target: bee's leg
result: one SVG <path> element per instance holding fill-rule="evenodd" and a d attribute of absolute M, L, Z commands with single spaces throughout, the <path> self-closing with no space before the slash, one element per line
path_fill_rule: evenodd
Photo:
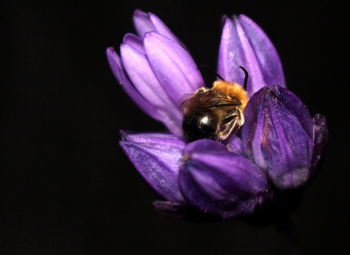
<path fill-rule="evenodd" d="M 231 111 L 223 121 L 226 126 L 224 130 L 219 132 L 218 135 L 218 139 L 222 140 L 226 140 L 229 136 L 235 133 L 244 123 L 244 117 L 243 112 L 239 109 L 235 109 Z"/>

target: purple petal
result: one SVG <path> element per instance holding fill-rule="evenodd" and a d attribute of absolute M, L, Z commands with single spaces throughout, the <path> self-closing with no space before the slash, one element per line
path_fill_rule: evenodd
<path fill-rule="evenodd" d="M 160 34 L 169 38 L 180 44 L 182 44 L 181 42 L 171 31 L 155 14 L 151 13 L 146 13 L 140 10 L 135 10 L 133 18 L 134 24 L 137 32 L 139 36 L 143 38 L 145 33 L 150 32 L 157 32 Z"/>
<path fill-rule="evenodd" d="M 134 13 L 133 18 L 134 25 L 137 32 L 139 36 L 143 37 L 146 32 L 155 31 L 157 31 L 156 30 L 153 24 L 150 19 L 148 14 L 142 11 L 137 9 Z"/>
<path fill-rule="evenodd" d="M 248 95 L 251 96 L 257 91 L 264 86 L 281 85 L 279 86 L 285 87 L 285 81 L 282 66 L 278 55 L 272 43 L 262 29 L 250 19 L 243 15 L 238 16 L 240 17 L 234 17 L 233 20 L 227 18 L 224 25 L 221 40 L 219 51 L 218 68 L 218 72 L 225 80 L 242 84 L 244 80 L 244 74 L 238 66 L 243 66 L 249 73 L 247 88 Z"/>
<path fill-rule="evenodd" d="M 214 147 L 217 142 L 210 140 L 199 140 L 194 142 L 195 146 L 191 145 L 194 150 L 188 150 L 189 156 L 185 163 L 181 168 L 179 178 L 180 187 L 187 201 L 200 210 L 212 214 L 217 215 L 223 218 L 230 218 L 247 214 L 251 214 L 264 200 L 269 188 L 266 178 L 262 172 L 246 158 L 228 151 L 220 151 L 210 150 L 206 151 L 200 148 L 206 147 L 207 148 Z"/>
<path fill-rule="evenodd" d="M 244 155 L 243 144 L 241 138 L 237 135 L 235 135 L 231 137 L 227 144 L 228 148 L 230 151 L 240 155 Z"/>
<path fill-rule="evenodd" d="M 186 95 L 191 94 L 197 89 L 203 86 L 204 84 L 203 80 L 199 71 L 191 56 L 182 46 L 168 38 L 157 33 L 151 32 L 153 33 L 146 33 L 144 43 L 147 57 L 152 68 L 159 81 L 169 96 L 178 107 Z"/>
<path fill-rule="evenodd" d="M 112 47 L 108 47 L 106 51 L 108 61 L 114 75 L 124 90 L 130 97 L 144 112 L 148 114 L 152 117 L 158 120 L 161 120 L 162 118 L 161 114 L 157 111 L 157 109 L 153 106 L 140 95 L 138 91 L 134 88 L 126 76 L 122 67 L 120 58 L 119 57 Z"/>
<path fill-rule="evenodd" d="M 261 28 L 252 20 L 248 17 L 244 15 L 240 15 L 238 21 L 241 25 L 248 39 L 257 59 L 264 80 L 266 85 L 270 86 L 274 85 L 278 85 L 281 87 L 285 87 L 285 82 L 283 70 L 281 62 L 278 54 L 272 42 Z M 255 91 L 259 90 L 261 88 L 255 88 Z"/>
<path fill-rule="evenodd" d="M 212 140 L 208 139 L 200 139 L 202 140 L 197 140 L 197 142 L 194 142 L 187 144 L 183 151 L 183 155 L 186 157 L 187 155 L 191 155 L 194 151 L 197 152 L 216 153 L 226 152 L 228 150 L 227 149 L 222 143 L 216 142 Z"/>
<path fill-rule="evenodd" d="M 127 33 L 123 38 L 123 44 L 126 44 L 139 51 L 145 54 L 144 48 L 143 45 L 143 41 L 140 37 L 135 35 L 131 33 Z"/>
<path fill-rule="evenodd" d="M 264 93 L 259 93 L 259 92 L 254 94 L 253 97 L 249 100 L 244 112 L 245 123 L 241 129 L 243 148 L 245 152 L 253 162 L 262 169 L 266 169 L 267 168 L 265 160 L 262 151 L 261 147 L 261 143 L 264 137 L 263 129 L 265 124 L 264 105 Z"/>
<path fill-rule="evenodd" d="M 298 97 L 286 89 L 276 86 L 271 87 L 264 87 L 251 98 L 245 110 L 245 123 L 242 129 L 242 137 L 244 149 L 247 155 L 262 169 L 266 170 L 274 185 L 281 189 L 287 189 L 298 188 L 307 182 L 310 176 L 310 165 L 312 150 L 312 138 L 308 129 L 312 121 L 306 108 Z"/>
<path fill-rule="evenodd" d="M 311 169 L 313 175 L 316 171 L 322 155 L 323 155 L 326 145 L 328 141 L 328 129 L 326 121 L 326 118 L 322 115 L 318 114 L 317 113 L 313 119 L 314 126 L 313 129 L 313 152 L 312 156 Z"/>
<path fill-rule="evenodd" d="M 185 145 L 185 143 L 179 138 L 169 134 L 162 134 L 150 133 L 141 134 L 129 133 L 124 131 L 122 134 L 123 140 L 119 143 L 135 167 L 147 182 L 163 197 L 168 200 L 181 203 L 185 203 L 185 202 L 178 186 L 178 179 L 179 169 L 181 162 L 181 152 Z"/>
<path fill-rule="evenodd" d="M 182 43 L 171 31 L 157 16 L 152 13 L 149 13 L 149 17 L 152 23 L 155 28 L 155 31 L 164 36 L 165 36 L 181 45 L 183 45 Z M 150 30 L 149 32 L 151 32 Z"/>
<path fill-rule="evenodd" d="M 123 65 L 130 79 L 139 93 L 159 111 L 163 117 L 162 121 L 168 128 L 172 132 L 177 135 L 181 135 L 182 131 L 182 114 L 180 110 L 169 98 L 155 76 L 144 54 L 131 46 L 127 44 L 122 44 L 120 51 Z"/>
<path fill-rule="evenodd" d="M 130 80 L 134 86 L 145 99 L 153 105 L 158 108 L 166 108 L 166 99 L 167 97 L 149 65 L 145 55 L 141 52 L 130 46 L 126 44 L 122 44 L 120 47 L 121 60 L 124 68 Z"/>
<path fill-rule="evenodd" d="M 280 93 L 277 92 L 280 99 L 283 103 L 285 107 L 287 107 L 288 111 L 296 117 L 307 134 L 312 138 L 313 128 L 313 123 L 312 118 L 307 108 L 303 102 L 292 92 L 288 89 L 279 87 Z"/>

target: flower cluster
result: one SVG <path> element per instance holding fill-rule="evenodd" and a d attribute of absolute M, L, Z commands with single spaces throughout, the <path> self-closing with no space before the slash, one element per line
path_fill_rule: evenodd
<path fill-rule="evenodd" d="M 312 118 L 306 107 L 298 97 L 286 88 L 282 66 L 275 48 L 262 29 L 246 16 L 224 17 L 224 23 L 219 51 L 217 72 L 227 81 L 234 82 L 244 81 L 244 74 L 238 67 L 242 66 L 250 73 L 247 88 L 249 101 L 244 112 L 245 122 L 240 131 L 224 144 L 214 140 L 202 139 L 187 144 L 182 135 L 182 115 L 181 104 L 185 98 L 204 85 L 203 79 L 193 59 L 185 46 L 156 15 L 136 10 L 133 17 L 137 34 L 126 34 L 120 47 L 120 56 L 111 48 L 107 48 L 107 56 L 111 69 L 124 90 L 143 111 L 166 126 L 170 133 L 136 133 L 123 131 L 120 144 L 132 163 L 144 178 L 166 201 L 154 203 L 156 207 L 165 210 L 175 206 L 195 208 L 202 212 L 225 218 L 231 218 L 254 213 L 264 202 L 272 198 L 273 190 L 290 190 L 299 188 L 306 184 L 315 173 L 326 143 L 328 131 L 325 117 L 318 114 Z"/>

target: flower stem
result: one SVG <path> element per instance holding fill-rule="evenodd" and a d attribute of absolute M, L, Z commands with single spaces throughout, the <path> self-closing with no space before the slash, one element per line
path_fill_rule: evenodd
<path fill-rule="evenodd" d="M 305 254 L 301 246 L 300 239 L 299 241 L 295 227 L 295 226 L 289 216 L 286 216 L 286 217 L 279 220 L 275 225 L 277 231 L 280 235 L 284 243 L 285 251 L 283 251 L 283 254 L 290 255 L 301 255 Z"/>

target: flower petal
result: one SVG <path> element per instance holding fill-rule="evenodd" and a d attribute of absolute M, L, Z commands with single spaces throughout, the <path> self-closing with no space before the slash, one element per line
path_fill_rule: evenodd
<path fill-rule="evenodd" d="M 155 31 L 164 36 L 165 36 L 181 45 L 183 45 L 182 43 L 171 31 L 155 14 L 151 13 L 149 13 L 149 17 L 154 27 L 155 27 Z"/>
<path fill-rule="evenodd" d="M 312 138 L 308 129 L 312 120 L 305 106 L 298 97 L 286 89 L 277 86 L 265 87 L 258 91 L 250 100 L 245 110 L 245 123 L 242 129 L 242 137 L 244 149 L 247 155 L 262 169 L 265 169 L 275 186 L 282 190 L 287 189 L 298 188 L 307 182 L 310 176 L 310 165 L 312 150 Z"/>
<path fill-rule="evenodd" d="M 130 80 L 134 86 L 145 99 L 153 105 L 158 108 L 165 108 L 166 104 L 164 99 L 162 97 L 162 91 L 166 98 L 167 96 L 163 91 L 163 90 L 149 65 L 145 55 L 141 52 L 132 47 L 127 44 L 122 44 L 120 47 L 120 51 L 122 63 L 125 70 Z"/>
<path fill-rule="evenodd" d="M 155 14 L 151 13 L 146 13 L 140 10 L 135 10 L 133 18 L 134 24 L 137 32 L 139 36 L 143 38 L 145 33 L 150 32 L 156 32 L 169 38 L 180 44 L 182 44 L 181 42 L 171 31 Z"/>
<path fill-rule="evenodd" d="M 186 147 L 187 152 L 190 156 L 180 170 L 179 181 L 180 187 L 187 201 L 200 210 L 212 214 L 217 215 L 223 218 L 230 218 L 247 214 L 253 213 L 257 206 L 261 205 L 264 200 L 269 188 L 267 181 L 263 173 L 245 157 L 227 151 L 208 149 L 211 147 L 216 147 L 217 142 L 210 140 L 198 140 L 189 145 L 194 149 L 191 150 Z M 207 152 L 201 148 L 208 148 Z"/>
<path fill-rule="evenodd" d="M 227 144 L 228 148 L 230 151 L 240 155 L 244 155 L 243 144 L 241 139 L 240 136 L 236 135 L 235 135 L 231 137 Z"/>
<path fill-rule="evenodd" d="M 178 107 L 186 95 L 191 94 L 197 89 L 203 86 L 204 84 L 202 77 L 189 53 L 179 44 L 166 37 L 154 32 L 145 34 L 144 45 L 147 57 L 152 68 L 159 81 L 169 96 Z"/>
<path fill-rule="evenodd" d="M 246 35 L 253 50 L 257 59 L 264 80 L 266 85 L 270 86 L 274 85 L 278 85 L 281 87 L 285 87 L 285 80 L 282 65 L 278 54 L 276 49 L 271 41 L 262 29 L 252 20 L 248 17 L 244 15 L 240 15 L 239 18 L 236 18 L 236 22 L 239 22 Z M 261 88 L 255 88 L 255 91 L 259 90 Z"/>
<path fill-rule="evenodd" d="M 185 203 L 185 202 L 178 186 L 178 175 L 181 162 L 181 152 L 185 145 L 185 144 L 181 139 L 169 134 L 160 134 L 154 133 L 136 134 L 123 131 L 122 136 L 123 140 L 119 143 L 135 167 L 147 182 L 164 198 L 174 202 Z"/>
<path fill-rule="evenodd" d="M 110 47 L 106 49 L 107 58 L 110 66 L 114 75 L 119 82 L 121 86 L 124 90 L 129 96 L 144 112 L 148 114 L 152 117 L 158 120 L 161 120 L 162 118 L 161 114 L 157 111 L 157 109 L 153 106 L 140 95 L 138 91 L 134 88 L 126 76 L 123 69 L 120 58 L 119 57 L 112 47 Z"/>
<path fill-rule="evenodd" d="M 153 24 L 150 19 L 148 14 L 138 9 L 134 11 L 133 19 L 134 25 L 137 32 L 139 36 L 143 38 L 144 34 L 147 32 L 156 31 L 156 30 Z"/>
<path fill-rule="evenodd" d="M 183 154 L 185 157 L 191 155 L 195 150 L 195 152 L 212 153 L 219 153 L 226 152 L 227 150 L 225 146 L 221 143 L 208 139 L 200 139 L 202 140 L 197 140 L 197 142 L 194 142 L 187 144 L 183 151 Z"/>
<path fill-rule="evenodd" d="M 322 115 L 317 113 L 313 119 L 314 126 L 313 129 L 313 151 L 311 165 L 311 170 L 313 175 L 316 171 L 322 155 L 323 155 L 326 145 L 328 141 L 328 129 L 326 121 L 326 118 Z"/>
<path fill-rule="evenodd" d="M 277 95 L 291 114 L 292 114 L 296 117 L 307 134 L 312 138 L 313 134 L 313 123 L 312 118 L 306 106 L 294 93 L 287 89 L 275 86 L 277 88 L 280 90 Z"/>
<path fill-rule="evenodd" d="M 170 131 L 177 135 L 181 135 L 182 131 L 182 114 L 179 108 L 173 103 L 165 92 L 163 88 L 158 81 L 153 72 L 144 54 L 131 46 L 127 44 L 122 44 L 120 49 L 121 53 L 122 61 L 124 67 L 130 79 L 135 87 L 144 98 L 159 111 L 164 118 L 162 118 L 162 122 L 167 126 Z"/>
<path fill-rule="evenodd" d="M 223 29 L 219 51 L 218 68 L 218 73 L 226 80 L 242 84 L 244 79 L 244 73 L 240 70 L 239 66 L 243 66 L 249 73 L 247 88 L 248 95 L 251 96 L 257 91 L 264 86 L 268 86 L 277 85 L 285 87 L 285 81 L 282 66 L 278 55 L 271 41 L 259 26 L 246 16 L 242 15 L 238 17 L 234 17 L 233 20 L 226 18 Z"/>
<path fill-rule="evenodd" d="M 138 36 L 131 33 L 127 33 L 123 38 L 123 44 L 126 44 L 139 51 L 145 54 L 144 48 L 143 45 L 143 39 L 142 39 Z"/>

